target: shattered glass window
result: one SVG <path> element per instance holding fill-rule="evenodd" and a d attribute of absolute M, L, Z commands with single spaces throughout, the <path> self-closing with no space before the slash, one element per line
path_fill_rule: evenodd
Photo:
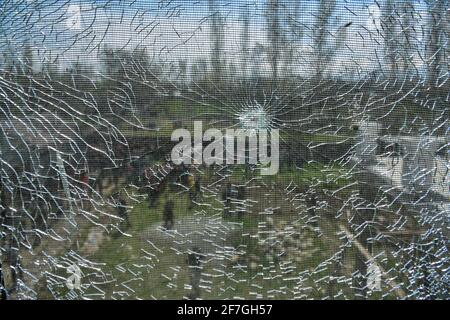
<path fill-rule="evenodd" d="M 0 0 L 0 297 L 6 299 L 449 299 L 450 150 L 449 94 L 450 6 L 449 1 L 341 0 L 300 1 L 288 0 L 126 1 L 60 0 Z"/>

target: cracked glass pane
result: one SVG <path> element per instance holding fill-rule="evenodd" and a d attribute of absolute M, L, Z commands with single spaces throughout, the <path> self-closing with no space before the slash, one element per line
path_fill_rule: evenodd
<path fill-rule="evenodd" d="M 450 10 L 448 1 L 240 0 L 177 1 L 0 0 L 0 299 L 449 299 L 450 264 L 449 257 L 450 190 L 449 53 Z"/>

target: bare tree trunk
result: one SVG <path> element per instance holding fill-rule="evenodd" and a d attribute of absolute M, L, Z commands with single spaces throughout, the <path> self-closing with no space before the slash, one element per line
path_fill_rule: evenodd
<path fill-rule="evenodd" d="M 384 48 L 386 63 L 385 63 L 388 67 L 389 73 L 389 77 L 396 77 L 398 73 L 397 55 L 399 54 L 398 49 L 398 40 L 396 36 L 397 19 L 396 14 L 395 6 L 393 0 L 386 0 L 383 10 L 382 19 L 382 24 L 384 43 Z"/>
<path fill-rule="evenodd" d="M 285 18 L 289 29 L 289 36 L 287 39 L 283 36 L 283 46 L 285 51 L 284 54 L 284 66 L 283 71 L 284 75 L 288 77 L 292 76 L 293 72 L 293 64 L 296 44 L 302 41 L 303 37 L 303 26 L 300 26 L 298 22 L 299 13 L 300 5 L 300 1 L 295 1 L 293 8 L 285 8 L 286 12 L 282 14 Z"/>
<path fill-rule="evenodd" d="M 211 50 L 211 64 L 213 69 L 214 77 L 214 81 L 219 81 L 222 75 L 222 70 L 223 64 L 222 57 L 222 53 L 224 45 L 224 38 L 223 23 L 222 18 L 220 13 L 217 9 L 215 0 L 208 0 L 208 6 L 210 14 L 210 33 L 212 45 Z"/>
<path fill-rule="evenodd" d="M 444 46 L 445 40 L 445 23 L 444 16 L 448 8 L 448 3 L 445 1 L 435 1 L 429 9 L 430 20 L 429 33 L 429 38 L 427 46 L 428 72 L 428 85 L 432 87 L 437 87 L 439 80 L 439 76 L 443 73 L 445 65 L 445 50 Z"/>
<path fill-rule="evenodd" d="M 249 10 L 248 3 L 246 3 L 245 6 L 242 11 L 242 19 L 243 25 L 241 39 L 241 46 L 242 54 L 241 52 L 242 57 L 241 64 L 242 64 L 241 71 L 242 69 L 242 74 L 245 78 L 247 76 L 247 72 L 249 60 L 249 24 L 250 14 Z"/>
<path fill-rule="evenodd" d="M 413 51 L 417 50 L 416 42 L 414 34 L 416 22 L 414 5 L 412 1 L 405 1 L 403 4 L 401 13 L 403 16 L 401 23 L 401 31 L 402 39 L 400 43 L 401 48 L 403 48 L 402 63 L 402 69 L 404 74 L 407 75 L 414 65 L 413 57 L 415 52 Z"/>
<path fill-rule="evenodd" d="M 279 23 L 279 18 L 278 14 L 279 6 L 279 0 L 268 0 L 267 19 L 268 30 L 267 33 L 268 41 L 270 46 L 268 51 L 269 55 L 269 60 L 271 65 L 272 73 L 272 80 L 274 84 L 276 83 L 278 76 L 279 49 L 281 33 Z"/>
<path fill-rule="evenodd" d="M 331 41 L 328 36 L 329 33 L 328 28 L 332 16 L 336 8 L 336 0 L 320 0 L 319 6 L 313 32 L 314 58 L 314 67 L 315 71 L 314 78 L 314 82 L 318 82 L 322 79 L 327 66 L 331 63 L 337 52 L 343 45 L 345 41 L 347 33 L 347 29 L 352 23 L 347 23 L 339 28 Z"/>

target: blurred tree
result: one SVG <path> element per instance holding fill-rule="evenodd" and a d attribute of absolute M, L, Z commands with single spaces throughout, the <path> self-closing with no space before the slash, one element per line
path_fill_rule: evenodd
<path fill-rule="evenodd" d="M 178 61 L 179 77 L 179 79 L 182 83 L 182 85 L 185 85 L 187 80 L 187 61 L 186 59 L 182 59 Z"/>
<path fill-rule="evenodd" d="M 254 47 L 253 47 L 251 52 L 252 68 L 252 76 L 253 78 L 257 78 L 261 77 L 261 65 L 263 61 L 263 56 L 265 52 L 265 48 L 261 43 L 257 42 Z"/>
<path fill-rule="evenodd" d="M 413 1 L 403 1 L 401 9 L 401 29 L 400 33 L 402 36 L 400 40 L 400 48 L 402 49 L 401 64 L 401 69 L 406 75 L 412 71 L 418 72 L 414 62 L 414 57 L 416 53 L 417 55 L 419 49 L 417 45 L 417 32 L 416 28 L 417 24 L 417 14 L 416 14 Z"/>
<path fill-rule="evenodd" d="M 222 70 L 224 63 L 223 59 L 224 37 L 224 22 L 221 13 L 217 9 L 215 0 L 208 0 L 208 7 L 210 15 L 210 27 L 211 55 L 211 63 L 213 71 L 213 78 L 216 83 L 221 79 L 222 74 Z"/>
<path fill-rule="evenodd" d="M 158 62 L 153 63 L 150 60 L 145 47 L 137 47 L 132 50 L 115 50 L 105 46 L 100 54 L 100 60 L 102 67 L 104 76 L 98 91 L 100 108 L 114 117 L 127 115 L 133 117 L 139 114 L 149 115 L 153 114 L 152 105 L 158 102 L 157 96 L 159 91 L 164 90 L 163 86 L 162 75 L 164 66 Z M 118 117 L 117 121 L 122 121 Z"/>
<path fill-rule="evenodd" d="M 241 68 L 242 76 L 245 77 L 249 75 L 247 71 L 249 67 L 249 30 L 250 12 L 248 3 L 245 0 L 245 4 L 241 11 L 241 16 L 243 27 L 242 25 L 241 44 Z"/>
<path fill-rule="evenodd" d="M 123 49 L 119 50 L 112 49 L 105 45 L 102 52 L 100 54 L 100 59 L 104 72 L 106 75 L 119 81 L 128 81 L 132 79 L 146 79 L 147 76 L 155 74 L 148 72 L 150 68 L 150 61 L 145 47 L 136 47 L 133 51 Z"/>
<path fill-rule="evenodd" d="M 283 16 L 285 20 L 287 28 L 286 36 L 282 37 L 283 42 L 282 46 L 284 49 L 283 57 L 284 63 L 284 68 L 283 72 L 285 76 L 292 76 L 293 72 L 294 55 L 298 45 L 302 43 L 304 36 L 304 26 L 300 20 L 300 11 L 302 11 L 300 5 L 301 1 L 289 1 L 287 5 L 283 6 L 284 10 Z"/>
<path fill-rule="evenodd" d="M 397 29 L 398 21 L 397 13 L 394 2 L 393 0 L 386 0 L 385 4 L 383 8 L 381 23 L 382 30 L 383 30 L 382 34 L 384 39 L 384 48 L 385 54 L 386 64 L 389 70 L 390 76 L 395 77 L 398 75 L 398 68 L 397 57 L 400 53 L 398 49 Z"/>
<path fill-rule="evenodd" d="M 233 79 L 237 77 L 237 68 L 235 63 L 231 62 L 229 64 L 228 62 L 227 75 L 227 81 L 229 82 L 233 81 Z"/>
<path fill-rule="evenodd" d="M 203 57 L 196 59 L 192 65 L 191 66 L 191 72 L 192 80 L 196 83 L 198 83 L 206 79 L 206 77 L 208 70 L 208 66 L 207 61 Z"/>
<path fill-rule="evenodd" d="M 46 77 L 50 79 L 56 80 L 58 78 L 59 72 L 58 67 L 59 69 L 59 61 L 58 57 L 54 58 L 52 58 L 50 54 L 48 57 L 44 57 L 43 61 L 41 63 L 41 74 Z"/>
<path fill-rule="evenodd" d="M 27 39 L 24 46 L 22 56 L 22 72 L 25 74 L 32 74 L 34 69 L 33 68 L 34 58 L 33 47 L 32 47 L 30 39 Z"/>
<path fill-rule="evenodd" d="M 329 30 L 330 20 L 336 9 L 336 0 L 320 0 L 319 6 L 313 30 L 313 38 L 315 74 L 315 81 L 319 81 L 323 78 L 324 72 L 328 66 L 333 60 L 337 53 L 344 45 L 347 35 L 347 29 L 352 23 L 347 23 L 344 25 L 339 27 L 335 33 L 331 34 Z"/>
<path fill-rule="evenodd" d="M 414 66 L 414 54 L 418 51 L 415 35 L 415 27 L 416 21 L 414 5 L 411 1 L 405 1 L 400 3 L 396 3 L 392 0 L 386 0 L 385 4 L 383 8 L 381 22 L 382 34 L 385 46 L 384 47 L 386 63 L 388 68 L 390 77 L 396 78 L 400 74 L 407 75 Z"/>
<path fill-rule="evenodd" d="M 269 45 L 268 52 L 268 56 L 272 71 L 272 82 L 276 83 L 278 75 L 278 67 L 280 51 L 280 44 L 282 35 L 279 20 L 279 0 L 268 0 L 267 7 L 267 15 L 266 13 L 268 31 L 267 29 L 267 37 Z"/>
<path fill-rule="evenodd" d="M 449 1 L 433 1 L 429 3 L 428 11 L 429 15 L 428 40 L 426 45 L 426 49 L 428 80 L 427 82 L 429 87 L 437 87 L 439 84 L 439 77 L 445 74 L 447 68 L 446 63 L 446 49 L 448 39 L 447 18 L 449 7 Z"/>

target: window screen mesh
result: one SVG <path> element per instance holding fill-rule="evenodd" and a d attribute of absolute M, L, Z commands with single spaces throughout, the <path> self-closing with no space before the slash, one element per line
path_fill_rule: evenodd
<path fill-rule="evenodd" d="M 448 1 L 359 1 L 353 0 L 293 1 L 289 0 L 119 1 L 1 0 L 0 5 L 0 242 L 0 295 L 8 299 L 449 299 L 450 164 L 449 159 L 449 53 L 450 9 Z"/>

